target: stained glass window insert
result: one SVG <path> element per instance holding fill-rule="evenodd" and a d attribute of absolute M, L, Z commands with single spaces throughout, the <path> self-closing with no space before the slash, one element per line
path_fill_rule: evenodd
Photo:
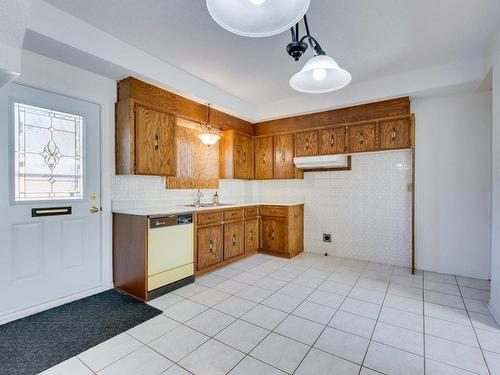
<path fill-rule="evenodd" d="M 83 117 L 15 102 L 14 107 L 15 137 L 15 201 L 54 200 L 81 199 L 83 195 Z"/>

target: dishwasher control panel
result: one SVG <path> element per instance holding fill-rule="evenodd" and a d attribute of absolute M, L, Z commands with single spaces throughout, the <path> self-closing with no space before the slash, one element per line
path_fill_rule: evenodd
<path fill-rule="evenodd" d="M 180 215 L 172 215 L 164 217 L 154 218 L 149 218 L 149 225 L 150 229 L 160 228 L 165 227 L 178 225 L 193 224 L 193 214 L 182 214 Z"/>

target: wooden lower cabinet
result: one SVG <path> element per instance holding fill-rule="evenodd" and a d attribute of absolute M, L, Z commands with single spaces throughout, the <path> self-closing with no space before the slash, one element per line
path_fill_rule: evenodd
<path fill-rule="evenodd" d="M 294 256 L 303 251 L 303 205 L 296 205 L 292 206 L 250 206 L 243 208 L 234 208 L 206 211 L 196 213 L 196 269 L 195 274 L 200 275 L 257 252 L 289 258 Z"/>
<path fill-rule="evenodd" d="M 303 238 L 304 223 L 303 222 L 303 205 L 296 205 L 292 206 L 261 206 L 262 238 L 262 243 L 260 252 L 272 255 L 276 255 L 289 258 L 293 257 L 302 252 L 304 247 Z"/>
<path fill-rule="evenodd" d="M 259 248 L 260 242 L 259 240 L 260 236 L 259 225 L 259 221 L 258 217 L 253 219 L 245 220 L 245 250 L 248 252 L 256 252 Z"/>
<path fill-rule="evenodd" d="M 236 222 L 224 224 L 224 260 L 227 260 L 239 255 L 245 254 L 244 221 L 240 221 Z"/>
<path fill-rule="evenodd" d="M 199 270 L 213 265 L 223 261 L 223 230 L 222 225 L 216 225 L 214 226 L 210 226 L 197 229 L 197 269 Z"/>
<path fill-rule="evenodd" d="M 262 251 L 281 252 L 285 252 L 285 220 L 271 217 L 262 217 Z"/>

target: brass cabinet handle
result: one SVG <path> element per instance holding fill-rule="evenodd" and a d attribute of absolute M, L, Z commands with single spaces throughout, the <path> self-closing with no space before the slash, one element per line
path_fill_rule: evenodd
<path fill-rule="evenodd" d="M 262 156 L 262 163 L 265 164 L 266 164 L 266 156 L 264 153 Z"/>
<path fill-rule="evenodd" d="M 275 238 L 275 233 L 274 228 L 271 232 L 271 240 L 273 240 L 274 242 Z"/>
<path fill-rule="evenodd" d="M 363 144 L 364 144 L 364 134 L 362 131 L 360 134 L 360 142 L 358 143 Z"/>
<path fill-rule="evenodd" d="M 236 244 L 236 236 L 237 235 L 233 234 L 232 239 L 232 245 L 235 246 Z"/>
<path fill-rule="evenodd" d="M 252 228 L 250 231 L 250 240 L 253 241 L 254 237 L 254 232 Z"/>
<path fill-rule="evenodd" d="M 284 147 L 281 152 L 281 157 L 280 157 L 282 162 L 285 162 L 286 160 L 286 153 Z"/>
<path fill-rule="evenodd" d="M 309 140 L 310 139 L 306 138 L 305 147 L 306 150 L 309 149 L 310 145 Z"/>
<path fill-rule="evenodd" d="M 209 241 L 208 249 L 210 253 L 213 253 L 214 245 L 215 247 L 215 243 L 211 238 Z"/>
<path fill-rule="evenodd" d="M 154 147 L 156 151 L 157 150 L 159 149 L 159 136 L 157 133 L 155 136 L 155 143 Z"/>
<path fill-rule="evenodd" d="M 393 127 L 391 135 L 391 141 L 394 142 L 396 141 L 396 129 L 397 128 Z"/>
<path fill-rule="evenodd" d="M 333 148 L 334 144 L 334 137 L 332 133 L 330 140 L 330 146 L 332 146 Z"/>

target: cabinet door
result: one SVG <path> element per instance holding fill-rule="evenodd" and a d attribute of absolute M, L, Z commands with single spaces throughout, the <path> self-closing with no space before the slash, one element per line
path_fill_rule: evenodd
<path fill-rule="evenodd" d="M 239 222 L 229 223 L 224 225 L 224 260 L 226 260 L 239 255 L 244 254 L 245 250 L 244 245 L 245 244 L 244 237 L 244 222 L 243 221 Z"/>
<path fill-rule="evenodd" d="M 254 173 L 254 151 L 253 138 L 236 133 L 235 136 L 234 153 L 235 151 L 235 178 L 240 179 L 253 179 Z"/>
<path fill-rule="evenodd" d="M 271 136 L 269 137 L 255 138 L 255 179 L 260 180 L 269 179 L 273 179 L 273 137 Z"/>
<path fill-rule="evenodd" d="M 197 269 L 199 270 L 221 262 L 223 259 L 222 236 L 222 225 L 208 227 L 197 229 Z"/>
<path fill-rule="evenodd" d="M 285 252 L 285 222 L 283 219 L 279 219 L 264 217 L 262 217 L 262 250 L 268 251 L 279 252 Z"/>
<path fill-rule="evenodd" d="M 296 133 L 295 138 L 295 156 L 299 157 L 306 156 L 318 156 L 318 131 L 310 131 L 304 132 Z"/>
<path fill-rule="evenodd" d="M 361 152 L 372 151 L 377 150 L 377 140 L 376 135 L 377 123 L 368 123 L 368 124 L 349 126 L 347 131 L 348 135 L 348 152 Z"/>
<path fill-rule="evenodd" d="M 326 129 L 320 130 L 320 155 L 325 155 L 338 154 L 345 153 L 346 149 L 346 128 L 342 126 L 343 127 L 337 127 Z"/>
<path fill-rule="evenodd" d="M 287 134 L 283 135 L 279 135 L 274 137 L 274 179 L 291 179 L 295 178 L 295 167 L 293 163 L 294 153 L 294 134 Z"/>
<path fill-rule="evenodd" d="M 411 147 L 411 123 L 409 118 L 403 118 L 405 119 L 386 120 L 380 122 L 380 148 L 384 150 L 389 149 L 394 149 L 407 148 Z"/>
<path fill-rule="evenodd" d="M 135 129 L 136 133 L 135 152 L 136 163 L 135 170 L 136 174 L 167 176 L 175 175 L 177 165 L 176 162 L 175 139 L 175 115 L 168 113 L 155 111 L 141 106 L 136 106 L 135 115 Z"/>
<path fill-rule="evenodd" d="M 257 251 L 259 247 L 259 219 L 252 219 L 245 222 L 245 251 L 250 252 Z"/>

